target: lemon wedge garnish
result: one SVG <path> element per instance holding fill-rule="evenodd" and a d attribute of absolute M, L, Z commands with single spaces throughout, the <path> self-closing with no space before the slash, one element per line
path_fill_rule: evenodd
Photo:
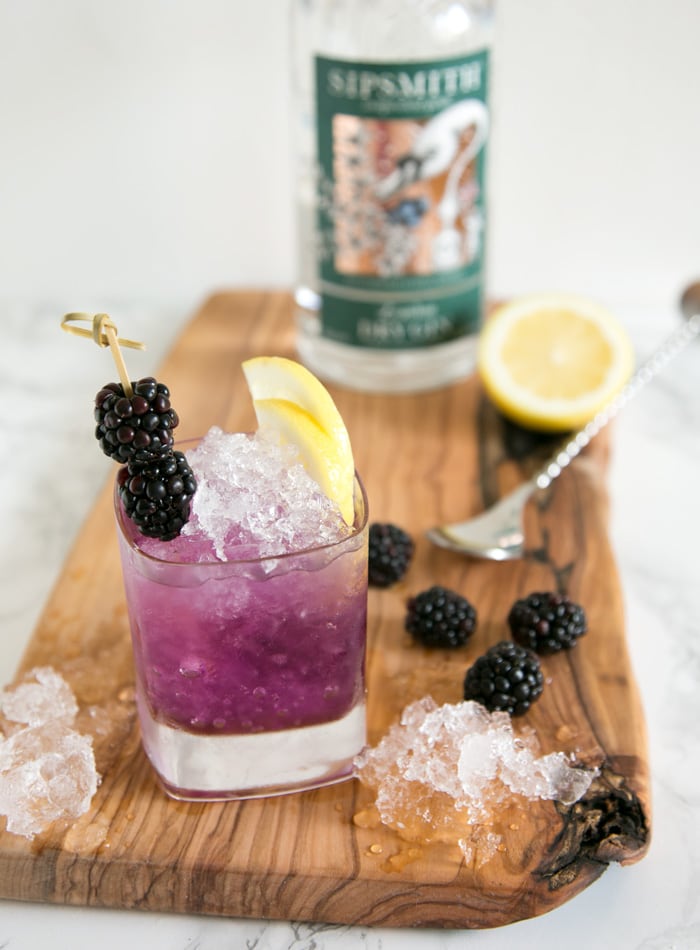
<path fill-rule="evenodd" d="M 354 521 L 354 461 L 348 432 L 334 401 L 324 386 L 311 372 L 295 361 L 280 357 L 256 357 L 243 362 L 242 367 L 253 402 L 259 426 L 276 432 L 282 442 L 294 444 L 298 447 L 303 465 L 325 494 L 337 504 L 343 518 L 351 526 Z"/>
<path fill-rule="evenodd" d="M 585 425 L 626 383 L 634 367 L 633 349 L 626 331 L 612 314 L 591 301 L 574 296 L 555 294 L 540 294 L 516 299 L 498 308 L 486 322 L 479 341 L 477 367 L 485 389 L 492 401 L 505 416 L 527 428 L 551 432 L 571 430 Z"/>

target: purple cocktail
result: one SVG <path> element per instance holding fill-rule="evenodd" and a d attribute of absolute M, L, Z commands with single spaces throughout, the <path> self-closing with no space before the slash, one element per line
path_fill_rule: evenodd
<path fill-rule="evenodd" d="M 366 743 L 364 670 L 367 591 L 367 503 L 360 481 L 356 480 L 354 525 L 348 527 L 312 484 L 306 486 L 303 468 L 263 440 L 214 432 L 188 456 L 199 481 L 192 518 L 182 535 L 169 543 L 145 538 L 125 515 L 117 492 L 115 496 L 119 539 L 135 659 L 138 704 L 144 748 L 168 793 L 181 799 L 228 799 L 266 795 L 329 784 L 351 776 L 353 760 Z"/>

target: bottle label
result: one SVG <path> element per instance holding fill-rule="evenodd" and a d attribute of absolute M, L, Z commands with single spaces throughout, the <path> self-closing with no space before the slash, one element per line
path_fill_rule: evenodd
<path fill-rule="evenodd" d="M 453 340 L 478 330 L 482 314 L 485 205 L 484 183 L 489 119 L 488 111 L 489 53 L 485 51 L 437 62 L 377 63 L 316 58 L 318 176 L 317 181 L 319 266 L 322 332 L 326 338 L 354 346 L 390 349 L 417 348 Z"/>

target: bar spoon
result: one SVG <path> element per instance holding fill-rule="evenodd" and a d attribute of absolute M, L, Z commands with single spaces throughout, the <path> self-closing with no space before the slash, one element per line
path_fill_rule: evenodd
<path fill-rule="evenodd" d="M 523 510 L 533 492 L 547 488 L 564 470 L 581 451 L 617 414 L 632 398 L 700 333 L 700 280 L 687 286 L 680 298 L 679 307 L 685 320 L 637 369 L 623 388 L 583 428 L 568 436 L 559 448 L 534 475 L 480 514 L 463 522 L 433 527 L 426 532 L 428 538 L 438 546 L 467 555 L 499 561 L 521 558 L 524 552 Z"/>

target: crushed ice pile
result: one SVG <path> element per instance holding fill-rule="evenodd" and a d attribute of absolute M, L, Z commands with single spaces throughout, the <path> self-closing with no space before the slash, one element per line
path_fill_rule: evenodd
<path fill-rule="evenodd" d="M 336 541 L 347 529 L 334 502 L 325 495 L 300 462 L 296 447 L 269 440 L 263 431 L 252 436 L 241 433 L 226 433 L 214 426 L 195 448 L 187 452 L 187 458 L 197 478 L 198 488 L 193 499 L 190 519 L 182 533 L 183 539 L 204 536 L 212 541 L 218 559 L 241 555 L 241 547 L 251 544 L 255 549 L 250 556 L 266 556 Z M 169 543 L 169 557 L 174 555 L 173 547 L 177 540 Z"/>
<path fill-rule="evenodd" d="M 0 814 L 7 817 L 7 831 L 30 838 L 58 819 L 75 819 L 87 810 L 99 783 L 99 777 L 96 771 L 91 737 L 80 734 L 73 727 L 78 708 L 71 689 L 64 679 L 51 667 L 36 667 L 18 686 L 0 692 L 0 711 L 5 721 L 5 735 L 0 737 Z"/>
<path fill-rule="evenodd" d="M 393 725 L 376 747 L 364 751 L 355 761 L 357 777 L 376 792 L 375 805 L 382 823 L 413 839 L 456 841 L 466 858 L 473 858 L 475 842 L 479 844 L 482 862 L 492 857 L 502 840 L 492 830 L 499 807 L 513 801 L 515 795 L 530 800 L 540 799 L 572 804 L 584 795 L 598 771 L 572 766 L 572 758 L 561 751 L 538 757 L 538 744 L 534 735 L 515 736 L 509 714 L 489 711 L 473 701 L 438 706 L 429 695 L 405 707 L 399 723 Z"/>

